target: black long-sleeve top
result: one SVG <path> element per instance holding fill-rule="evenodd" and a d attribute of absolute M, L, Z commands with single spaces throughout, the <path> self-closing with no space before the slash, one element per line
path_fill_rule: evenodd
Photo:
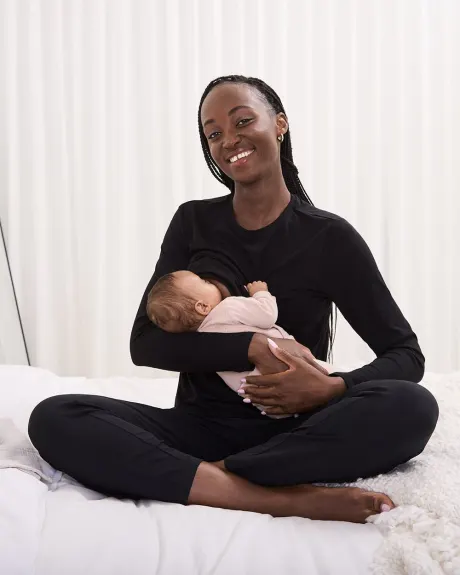
<path fill-rule="evenodd" d="M 368 246 L 356 230 L 343 218 L 312 206 L 293 195 L 285 211 L 273 223 L 259 230 L 247 230 L 238 225 L 234 215 L 231 195 L 213 199 L 189 201 L 180 206 L 173 218 L 164 238 L 156 268 L 142 298 L 132 331 L 130 347 L 132 360 L 137 365 L 181 372 L 175 405 L 190 410 L 239 417 L 255 417 L 259 415 L 251 406 L 243 403 L 240 397 L 227 387 L 215 371 L 245 371 L 253 368 L 248 359 L 248 349 L 253 334 L 245 332 L 228 334 L 202 333 L 167 333 L 151 323 L 145 311 L 148 292 L 160 276 L 181 269 L 189 269 L 202 277 L 215 277 L 227 285 L 233 295 L 246 295 L 243 285 L 258 280 L 267 282 L 271 293 L 277 298 L 279 314 L 277 323 L 304 345 L 319 359 L 325 360 L 327 353 L 327 328 L 332 302 L 336 304 L 352 327 L 376 354 L 376 359 L 369 364 L 347 373 L 338 373 L 349 387 L 365 381 L 388 379 L 420 381 L 424 373 L 424 358 L 415 335 L 387 288 Z"/>

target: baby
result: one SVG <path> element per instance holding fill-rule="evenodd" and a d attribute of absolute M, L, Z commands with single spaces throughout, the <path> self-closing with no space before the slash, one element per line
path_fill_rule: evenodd
<path fill-rule="evenodd" d="M 266 283 L 258 281 L 246 285 L 250 297 L 231 296 L 224 298 L 216 285 L 190 271 L 183 270 L 168 274 L 159 279 L 149 293 L 147 303 L 147 313 L 150 320 L 164 330 L 170 332 L 185 332 L 189 331 L 231 333 L 245 331 L 258 332 L 272 338 L 295 339 L 276 323 L 278 314 L 276 298 L 270 294 Z M 247 375 L 260 375 L 256 367 L 252 372 L 218 372 L 218 374 L 233 391 L 237 392 L 241 385 L 241 379 Z M 272 418 L 290 417 L 290 415 L 271 415 Z M 264 411 L 264 406 L 254 404 L 259 410 Z M 328 365 L 317 360 L 323 366 Z"/>

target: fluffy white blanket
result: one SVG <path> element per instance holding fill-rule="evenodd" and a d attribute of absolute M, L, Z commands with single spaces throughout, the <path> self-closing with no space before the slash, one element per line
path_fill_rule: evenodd
<path fill-rule="evenodd" d="M 416 458 L 389 473 L 366 479 L 361 479 L 351 485 L 388 494 L 398 507 L 392 511 L 368 518 L 384 534 L 384 539 L 375 556 L 371 571 L 375 575 L 460 575 L 460 372 L 454 374 L 444 375 L 427 374 L 422 383 L 437 399 L 440 409 L 440 416 L 437 427 L 424 452 Z"/>

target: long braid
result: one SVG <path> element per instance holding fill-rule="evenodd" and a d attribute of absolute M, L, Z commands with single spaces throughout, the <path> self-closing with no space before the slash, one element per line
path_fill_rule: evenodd
<path fill-rule="evenodd" d="M 218 85 L 225 83 L 245 84 L 253 87 L 275 114 L 285 113 L 284 107 L 277 93 L 263 81 L 257 78 L 238 75 L 231 75 L 217 78 L 210 82 L 206 88 L 201 98 L 198 110 L 198 124 L 201 143 L 206 162 L 213 176 L 230 190 L 233 195 L 235 188 L 235 182 L 220 169 L 211 156 L 208 141 L 204 133 L 201 121 L 201 111 L 203 102 L 211 90 Z M 298 170 L 293 161 L 290 128 L 284 136 L 281 146 L 280 155 L 283 178 L 290 193 L 297 196 L 303 201 L 313 206 L 312 202 L 304 188 L 298 176 Z M 337 319 L 336 305 L 332 304 L 327 328 L 328 350 L 328 359 L 332 362 L 332 350 L 335 338 Z"/>

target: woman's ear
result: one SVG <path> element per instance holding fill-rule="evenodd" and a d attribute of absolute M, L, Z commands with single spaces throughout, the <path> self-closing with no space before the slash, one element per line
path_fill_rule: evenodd
<path fill-rule="evenodd" d="M 211 309 L 210 305 L 200 300 L 195 303 L 195 309 L 199 315 L 207 316 L 210 313 Z"/>
<path fill-rule="evenodd" d="M 288 131 L 289 127 L 287 116 L 283 113 L 281 112 L 277 114 L 276 122 L 277 126 L 277 135 L 284 135 Z"/>

